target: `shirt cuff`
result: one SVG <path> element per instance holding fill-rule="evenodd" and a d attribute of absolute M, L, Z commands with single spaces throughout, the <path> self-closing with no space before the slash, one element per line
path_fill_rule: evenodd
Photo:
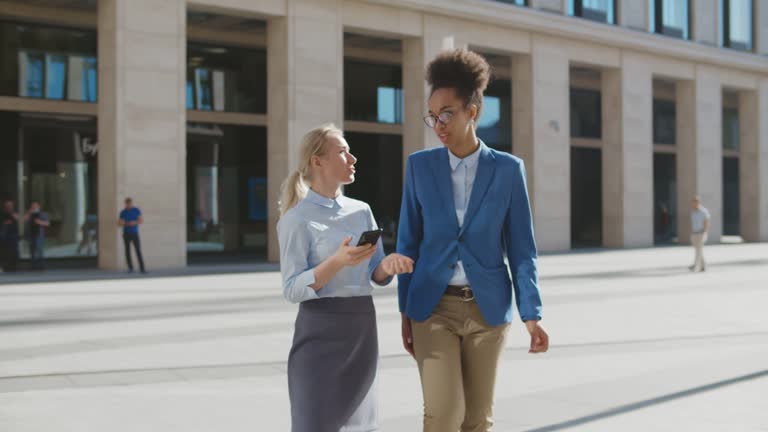
<path fill-rule="evenodd" d="M 379 260 L 375 264 L 371 266 L 373 270 L 370 271 L 369 279 L 371 284 L 372 288 L 384 287 L 390 284 L 394 278 L 394 275 L 390 276 L 380 283 L 376 282 L 374 279 L 375 270 L 383 260 L 383 258 Z"/>
<path fill-rule="evenodd" d="M 315 289 L 310 286 L 315 283 L 314 269 L 309 269 L 295 278 L 294 283 L 295 292 L 300 295 L 299 302 L 320 298 Z"/>

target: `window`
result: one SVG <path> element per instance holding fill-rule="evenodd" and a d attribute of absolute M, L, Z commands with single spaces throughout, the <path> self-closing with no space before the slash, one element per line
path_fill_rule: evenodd
<path fill-rule="evenodd" d="M 677 186 L 676 175 L 676 154 L 654 153 L 653 157 L 654 211 L 654 224 L 655 244 L 671 243 L 677 236 L 677 195 L 676 190 Z"/>
<path fill-rule="evenodd" d="M 394 251 L 401 204 L 403 159 L 402 154 L 403 148 L 401 135 L 397 135 L 353 132 L 345 132 L 345 137 L 349 144 L 351 153 L 358 159 L 356 166 L 357 170 L 355 182 L 345 186 L 344 192 L 347 196 L 364 201 L 369 204 L 379 227 L 383 229 L 382 241 L 387 253 Z"/>
<path fill-rule="evenodd" d="M 753 4 L 751 0 L 721 0 L 720 6 L 722 45 L 730 48 L 747 51 L 751 51 L 753 43 Z"/>
<path fill-rule="evenodd" d="M 738 150 L 740 142 L 739 113 L 737 109 L 724 107 L 722 111 L 722 141 L 724 149 L 733 150 Z"/>
<path fill-rule="evenodd" d="M 569 0 L 568 5 L 568 15 L 580 17 L 595 21 L 612 24 L 615 24 L 615 11 L 616 9 L 615 0 Z"/>
<path fill-rule="evenodd" d="M 94 258 L 98 253 L 97 229 L 98 225 L 97 209 L 98 185 L 97 167 L 98 163 L 97 126 L 96 117 L 17 112 L 0 112 L 0 135 L 5 138 L 0 144 L 0 197 L 14 199 L 17 211 L 22 214 L 28 209 L 32 201 L 38 201 L 49 217 L 50 225 L 45 231 L 44 255 L 49 258 Z M 29 258 L 28 242 L 21 242 L 21 257 Z M 30 229 L 29 224 L 19 223 L 22 235 Z"/>
<path fill-rule="evenodd" d="M 350 59 L 346 59 L 344 63 L 344 103 L 346 120 L 382 123 L 395 124 L 403 124 L 403 108 L 402 69 L 400 65 L 392 64 L 382 64 Z"/>
<path fill-rule="evenodd" d="M 494 0 L 501 3 L 503 3 L 512 4 L 520 6 L 528 6 L 528 0 Z"/>
<path fill-rule="evenodd" d="M 602 126 L 601 93 L 597 90 L 580 89 L 572 88 L 570 92 L 570 110 L 571 136 L 581 138 L 596 138 L 598 139 L 602 137 Z"/>
<path fill-rule="evenodd" d="M 657 33 L 684 39 L 689 39 L 689 20 L 690 0 L 652 0 L 650 3 L 651 31 Z"/>
<path fill-rule="evenodd" d="M 97 102 L 97 50 L 96 33 L 92 31 L 13 22 L 0 22 L 0 40 L 4 41 L 0 46 L 0 64 L 5 65 L 0 71 L 0 95 L 9 96 L 90 102 Z"/>
<path fill-rule="evenodd" d="M 660 99 L 653 99 L 653 144 L 667 144 L 672 145 L 676 144 L 676 105 L 675 101 Z"/>
<path fill-rule="evenodd" d="M 511 123 L 511 81 L 508 79 L 494 79 L 490 83 L 484 94 L 482 112 L 477 125 L 477 135 L 486 145 L 497 150 L 508 152 L 512 152 L 511 138 L 512 140 Z"/>
<path fill-rule="evenodd" d="M 190 254 L 207 256 L 231 253 L 238 254 L 244 253 L 259 257 L 266 257 L 267 237 L 267 172 L 266 127 L 224 125 L 188 122 L 187 127 L 187 250 Z"/>
<path fill-rule="evenodd" d="M 266 51 L 262 49 L 207 45 L 196 43 L 188 43 L 187 52 L 187 64 L 186 105 L 188 109 L 207 111 L 251 113 L 266 113 L 267 96 L 266 61 Z"/>

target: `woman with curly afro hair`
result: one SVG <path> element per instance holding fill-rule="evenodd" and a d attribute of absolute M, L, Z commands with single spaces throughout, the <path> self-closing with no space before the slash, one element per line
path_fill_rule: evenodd
<path fill-rule="evenodd" d="M 402 316 L 402 336 L 405 349 L 416 359 L 420 373 L 424 402 L 424 432 L 478 432 L 492 430 L 492 410 L 497 366 L 513 313 L 513 299 L 531 337 L 530 353 L 542 353 L 548 350 L 548 336 L 540 325 L 542 304 L 538 286 L 537 255 L 523 162 L 517 157 L 488 148 L 477 136 L 476 129 L 483 106 L 483 93 L 490 79 L 490 67 L 482 55 L 463 49 L 442 52 L 427 66 L 426 79 L 432 88 L 424 123 L 437 135 L 443 147 L 416 152 L 408 158 L 397 245 L 398 252 L 415 260 L 413 273 L 399 275 L 399 305 Z"/>

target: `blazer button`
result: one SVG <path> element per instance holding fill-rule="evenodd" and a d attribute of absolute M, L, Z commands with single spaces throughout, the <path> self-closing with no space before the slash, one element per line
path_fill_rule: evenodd
<path fill-rule="evenodd" d="M 450 269 L 454 269 L 456 268 L 456 264 L 450 264 L 449 267 Z"/>

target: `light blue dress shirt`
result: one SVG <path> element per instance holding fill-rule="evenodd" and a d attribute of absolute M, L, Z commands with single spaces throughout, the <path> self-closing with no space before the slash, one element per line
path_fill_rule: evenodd
<path fill-rule="evenodd" d="M 453 191 L 454 203 L 459 227 L 463 226 L 466 212 L 475 181 L 480 153 L 480 145 L 476 151 L 463 159 L 459 158 L 449 151 L 448 151 Z M 469 281 L 467 277 L 460 256 L 454 273 L 449 281 L 449 285 L 469 285 Z"/>
<path fill-rule="evenodd" d="M 292 303 L 297 303 L 318 298 L 363 296 L 370 295 L 374 287 L 390 284 L 391 277 L 379 284 L 373 281 L 373 272 L 385 256 L 381 239 L 378 243 L 376 252 L 372 258 L 353 267 L 346 266 L 336 274 L 327 285 L 316 291 L 309 286 L 315 283 L 314 268 L 334 254 L 347 236 L 353 236 L 350 245 L 355 246 L 364 231 L 378 229 L 371 208 L 366 203 L 343 196 L 332 199 L 320 195 L 310 190 L 307 196 L 280 218 L 277 225 L 278 237 L 280 248 L 280 265 L 285 298 Z"/>
<path fill-rule="evenodd" d="M 705 221 L 710 219 L 710 213 L 705 207 L 700 205 L 699 208 L 692 210 L 691 213 L 692 231 L 694 234 L 703 233 L 705 226 Z"/>

